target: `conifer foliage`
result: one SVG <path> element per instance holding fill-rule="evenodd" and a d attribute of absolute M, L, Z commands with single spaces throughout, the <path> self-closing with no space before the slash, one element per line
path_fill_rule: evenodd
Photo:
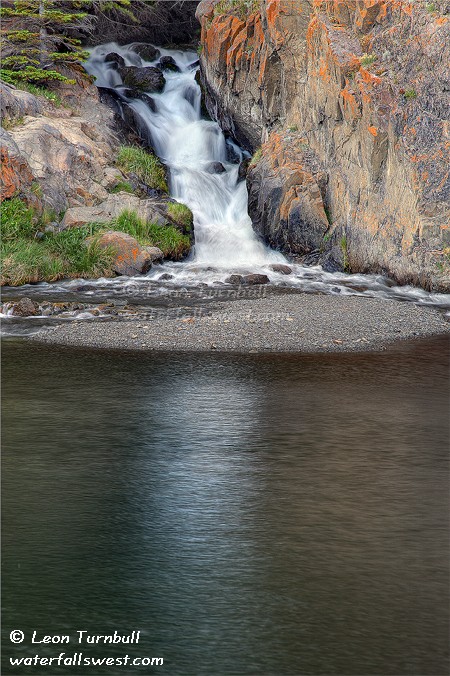
<path fill-rule="evenodd" d="M 3 0 L 0 12 L 2 22 L 1 37 L 2 58 L 0 75 L 3 80 L 13 84 L 28 83 L 40 85 L 56 80 L 67 82 L 73 82 L 67 74 L 69 67 L 84 60 L 86 56 L 78 36 L 88 34 L 95 27 L 95 14 L 102 13 L 125 17 L 130 21 L 135 20 L 131 7 L 131 0 Z"/>
<path fill-rule="evenodd" d="M 60 2 L 53 0 L 15 0 L 15 3 L 3 4 L 1 9 L 2 27 L 2 53 L 1 76 L 3 80 L 15 84 L 22 82 L 41 84 L 54 80 L 71 81 L 68 77 L 61 72 L 66 66 L 78 62 L 84 58 L 80 40 L 69 36 L 70 30 L 81 28 L 86 21 L 87 13 L 75 10 L 74 5 L 82 3 Z"/>

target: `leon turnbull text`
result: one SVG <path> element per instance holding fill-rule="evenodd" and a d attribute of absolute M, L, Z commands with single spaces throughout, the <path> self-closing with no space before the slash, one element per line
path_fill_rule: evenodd
<path fill-rule="evenodd" d="M 79 644 L 83 643 L 92 644 L 106 643 L 123 644 L 135 644 L 139 643 L 140 635 L 140 631 L 134 631 L 130 634 L 122 635 L 116 631 L 112 634 L 103 635 L 89 634 L 87 630 L 77 630 L 76 635 L 75 642 Z M 37 631 L 33 631 L 31 642 L 35 644 L 55 644 L 70 643 L 72 638 L 68 635 L 49 635 L 39 636 Z"/>

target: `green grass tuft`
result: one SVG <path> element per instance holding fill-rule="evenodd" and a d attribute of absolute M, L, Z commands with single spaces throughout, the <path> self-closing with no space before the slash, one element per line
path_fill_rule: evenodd
<path fill-rule="evenodd" d="M 417 92 L 414 90 L 416 89 L 406 89 L 404 93 L 404 98 L 407 100 L 411 100 L 417 98 Z"/>
<path fill-rule="evenodd" d="M 376 61 L 377 57 L 376 55 L 372 54 L 364 54 L 360 59 L 360 64 L 364 67 L 366 67 L 372 64 Z"/>
<path fill-rule="evenodd" d="M 141 181 L 150 187 L 168 193 L 168 187 L 164 167 L 156 156 L 138 147 L 126 146 L 122 146 L 119 152 L 116 162 L 117 165 L 123 172 L 136 174 Z"/>
<path fill-rule="evenodd" d="M 179 203 L 170 202 L 167 206 L 167 212 L 170 217 L 178 224 L 183 227 L 184 231 L 190 232 L 192 228 L 193 224 L 193 215 L 191 210 L 185 204 Z"/>
<path fill-rule="evenodd" d="M 109 191 L 111 194 L 115 194 L 121 192 L 126 192 L 132 194 L 135 192 L 132 186 L 129 182 L 126 182 L 120 181 Z"/>
<path fill-rule="evenodd" d="M 2 238 L 0 248 L 0 255 L 2 266 L 1 283 L 15 286 L 23 284 L 77 277 L 93 278 L 112 275 L 113 252 L 106 250 L 100 250 L 95 240 L 89 245 L 85 245 L 86 238 L 100 230 L 100 224 L 71 229 L 56 233 L 42 233 L 42 229 L 50 215 L 44 213 L 39 220 L 34 211 L 18 198 L 3 201 L 2 208 Z M 41 239 L 35 238 L 39 231 Z"/>
<path fill-rule="evenodd" d="M 250 162 L 249 165 L 250 168 L 255 167 L 261 159 L 262 157 L 262 150 L 260 146 L 255 152 L 252 157 Z"/>
<path fill-rule="evenodd" d="M 163 252 L 164 257 L 173 260 L 179 260 L 185 257 L 189 253 L 191 245 L 189 236 L 184 234 L 177 228 L 173 226 L 164 226 L 151 222 L 147 222 L 137 216 L 136 212 L 130 211 L 124 211 L 116 220 L 114 224 L 114 229 L 131 235 L 142 245 L 159 247 Z"/>

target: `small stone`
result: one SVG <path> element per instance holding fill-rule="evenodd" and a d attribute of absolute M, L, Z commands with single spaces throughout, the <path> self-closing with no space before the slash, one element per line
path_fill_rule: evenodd
<path fill-rule="evenodd" d="M 280 273 L 284 275 L 288 275 L 292 274 L 292 268 L 286 265 L 282 264 L 274 264 L 269 267 L 275 272 L 276 272 Z"/>

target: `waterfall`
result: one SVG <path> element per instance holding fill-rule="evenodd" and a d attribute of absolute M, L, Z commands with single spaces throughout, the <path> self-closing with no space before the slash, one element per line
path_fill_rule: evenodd
<path fill-rule="evenodd" d="M 169 169 L 170 194 L 174 199 L 189 206 L 194 216 L 195 245 L 190 264 L 233 270 L 255 268 L 285 261 L 283 256 L 265 246 L 253 231 L 250 217 L 247 212 L 247 192 L 245 180 L 239 179 L 239 164 L 245 153 L 225 137 L 218 124 L 201 118 L 201 90 L 195 79 L 197 55 L 193 52 L 159 49 L 161 56 L 172 56 L 180 72 L 165 71 L 166 84 L 162 93 L 150 95 L 153 100 L 151 108 L 145 101 L 130 97 L 128 88 L 124 86 L 114 63 L 105 62 L 105 56 L 112 52 L 120 55 L 127 65 L 155 66 L 157 62 L 144 61 L 133 49 L 133 45 L 122 47 L 114 43 L 93 48 L 85 68 L 95 76 L 97 86 L 112 88 L 138 115 L 157 154 Z"/>
<path fill-rule="evenodd" d="M 270 279 L 271 284 L 307 292 L 401 299 L 446 308 L 450 307 L 450 295 L 431 293 L 416 287 L 395 285 L 390 279 L 378 274 L 367 275 L 324 271 L 321 266 L 306 266 L 289 262 L 292 274 L 286 276 L 273 269 L 273 263 L 287 263 L 284 255 L 268 248 L 255 234 L 247 211 L 248 198 L 245 180 L 239 179 L 239 164 L 248 154 L 223 134 L 217 123 L 201 118 L 201 90 L 195 79 L 199 61 L 195 52 L 158 48 L 158 59 L 148 62 L 137 53 L 143 45 L 133 44 L 125 46 L 109 43 L 93 48 L 85 65 L 87 71 L 96 77 L 96 85 L 114 90 L 113 95 L 130 106 L 137 115 L 140 133 L 150 141 L 156 152 L 169 169 L 170 197 L 189 206 L 194 216 L 195 247 L 189 258 L 181 263 L 166 263 L 163 269 L 155 267 L 142 279 L 133 278 L 132 284 L 145 286 L 147 294 L 152 282 L 158 283 L 154 293 L 165 294 L 166 284 L 159 280 L 165 271 L 170 270 L 170 287 L 182 285 L 188 287 L 223 284 L 231 272 L 264 272 Z M 166 84 L 162 93 L 152 93 L 150 98 L 131 96 L 130 88 L 124 86 L 116 64 L 104 59 L 111 51 L 122 57 L 126 66 L 156 66 L 161 57 L 173 57 L 179 72 L 165 71 Z M 102 281 L 109 288 L 126 288 L 128 283 L 122 279 Z"/>

